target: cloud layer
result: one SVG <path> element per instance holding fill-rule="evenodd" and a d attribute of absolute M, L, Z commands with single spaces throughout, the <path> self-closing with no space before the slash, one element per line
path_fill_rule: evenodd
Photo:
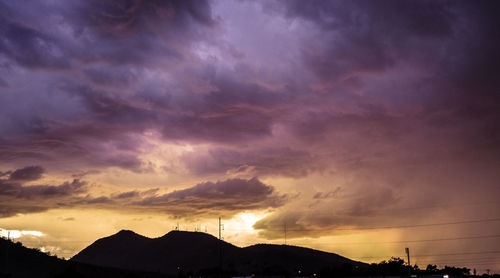
<path fill-rule="evenodd" d="M 92 187 L 87 182 L 77 179 L 57 185 L 42 184 L 38 181 L 44 171 L 40 166 L 29 166 L 6 173 L 0 181 L 0 199 L 3 203 L 0 207 L 0 217 L 7 217 L 22 213 L 40 212 L 52 209 L 65 208 L 95 207 L 113 210 L 123 210 L 149 212 L 157 212 L 175 217 L 199 217 L 209 215 L 221 215 L 229 217 L 239 212 L 275 208 L 282 206 L 288 197 L 275 192 L 274 187 L 264 184 L 256 178 L 248 179 L 230 179 L 215 182 L 205 182 L 183 189 L 161 194 L 158 189 L 138 190 L 119 192 L 115 192 L 109 195 L 97 195 L 92 192 Z M 27 180 L 33 183 L 26 186 Z"/>
<path fill-rule="evenodd" d="M 497 197 L 500 160 L 500 103 L 499 4 L 493 1 L 282 1 L 50 1 L 27 3 L 0 0 L 0 194 L 2 217 L 59 208 L 102 208 L 114 211 L 144 211 L 186 218 L 220 214 L 230 216 L 247 210 L 269 213 L 253 226 L 266 238 L 280 238 L 285 221 L 292 231 L 289 237 L 316 237 L 377 224 L 394 225 L 460 217 L 464 219 L 486 217 L 498 210 Z M 455 204 L 491 204 L 458 209 Z"/>

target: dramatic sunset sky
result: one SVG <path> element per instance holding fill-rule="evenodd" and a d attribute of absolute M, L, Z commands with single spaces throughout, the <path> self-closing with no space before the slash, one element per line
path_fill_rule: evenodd
<path fill-rule="evenodd" d="M 223 217 L 225 240 L 241 247 L 260 242 L 282 244 L 286 243 L 320 249 L 367 262 L 377 262 L 395 256 L 404 256 L 404 247 L 410 247 L 412 262 L 424 267 L 429 263 L 461 265 L 500 272 L 500 8 L 496 1 L 206 1 L 16 1 L 0 0 L 0 232 L 25 243 L 68 258 L 97 239 L 125 228 L 150 237 L 162 236 L 179 224 L 180 230 L 202 230 L 217 236 L 217 217 Z"/>

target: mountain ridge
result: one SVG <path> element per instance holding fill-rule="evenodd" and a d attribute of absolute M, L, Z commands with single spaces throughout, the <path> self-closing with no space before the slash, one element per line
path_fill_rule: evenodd
<path fill-rule="evenodd" d="M 285 274 L 291 274 L 300 271 L 304 273 L 313 273 L 327 267 L 339 267 L 345 264 L 350 264 L 356 267 L 366 267 L 364 263 L 351 260 L 340 255 L 308 248 L 288 245 L 258 244 L 245 247 L 238 247 L 206 233 L 181 231 L 171 231 L 160 237 L 154 238 L 149 238 L 128 230 L 122 230 L 117 233 L 97 240 L 74 256 L 70 260 L 96 265 L 143 271 L 152 271 L 169 274 L 177 274 L 181 272 L 197 273 L 217 270 L 239 274 L 249 274 L 269 272 Z"/>

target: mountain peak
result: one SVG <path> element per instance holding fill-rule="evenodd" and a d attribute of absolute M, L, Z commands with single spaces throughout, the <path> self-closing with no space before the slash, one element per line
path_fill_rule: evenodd
<path fill-rule="evenodd" d="M 138 235 L 138 234 L 130 230 L 123 229 L 121 230 L 114 235 Z"/>
<path fill-rule="evenodd" d="M 120 234 L 136 234 L 136 233 L 130 230 L 123 229 L 116 233 L 117 235 Z"/>
<path fill-rule="evenodd" d="M 207 233 L 201 232 L 189 231 L 185 231 L 174 230 L 170 231 L 161 237 L 162 238 L 169 238 L 173 237 L 178 238 L 204 238 L 217 239 L 214 236 Z"/>
<path fill-rule="evenodd" d="M 115 234 L 109 237 L 110 238 L 130 239 L 134 239 L 139 238 L 144 239 L 148 237 L 143 236 L 132 231 L 123 229 L 124 230 L 121 230 Z"/>

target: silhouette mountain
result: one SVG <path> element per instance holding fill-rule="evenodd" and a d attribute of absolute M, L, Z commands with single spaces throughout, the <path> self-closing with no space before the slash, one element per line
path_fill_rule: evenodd
<path fill-rule="evenodd" d="M 215 274 L 220 269 L 229 274 L 277 274 L 318 273 L 322 268 L 337 267 L 348 264 L 354 267 L 367 267 L 364 263 L 353 261 L 339 255 L 297 246 L 261 244 L 241 248 L 220 240 L 209 234 L 198 232 L 172 231 L 159 238 L 148 238 L 126 230 L 122 230 L 116 234 L 96 241 L 76 255 L 70 260 L 95 265 L 135 270 L 151 271 L 178 275 L 184 273 L 203 275 Z"/>
<path fill-rule="evenodd" d="M 53 277 L 96 278 L 104 277 L 129 278 L 159 278 L 168 276 L 157 273 L 151 273 L 119 269 L 85 264 L 77 262 L 63 260 L 56 257 L 48 255 L 36 249 L 32 249 L 25 247 L 20 243 L 15 243 L 6 239 L 0 238 L 0 277 L 5 277 L 16 278 L 27 277 L 48 278 Z"/>

